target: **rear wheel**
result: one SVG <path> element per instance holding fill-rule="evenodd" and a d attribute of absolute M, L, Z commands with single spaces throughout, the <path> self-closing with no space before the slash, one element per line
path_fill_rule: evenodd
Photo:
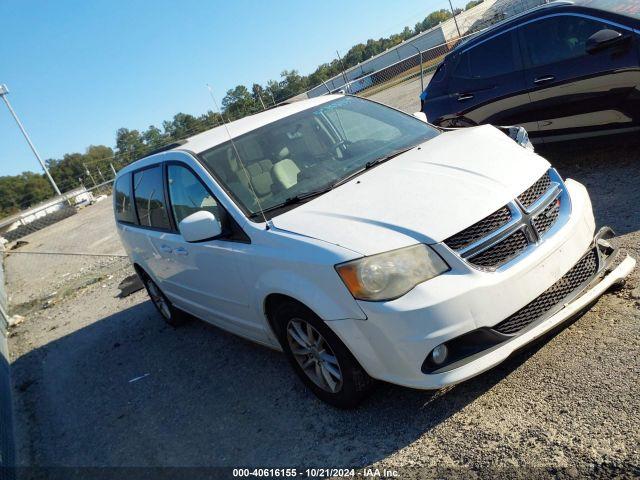
<path fill-rule="evenodd" d="M 175 308 L 153 280 L 145 273 L 143 272 L 140 276 L 152 302 L 166 323 L 175 327 L 183 324 L 187 318 L 185 313 Z"/>
<path fill-rule="evenodd" d="M 368 395 L 374 385 L 374 380 L 370 378 L 339 338 L 322 320 L 305 307 L 293 302 L 282 304 L 276 311 L 275 318 L 282 347 L 292 366 L 305 385 L 320 399 L 338 408 L 354 408 Z"/>

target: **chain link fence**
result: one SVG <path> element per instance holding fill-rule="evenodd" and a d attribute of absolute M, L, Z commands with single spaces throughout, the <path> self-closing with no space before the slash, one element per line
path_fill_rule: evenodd
<path fill-rule="evenodd" d="M 4 256 L 4 248 L 0 244 L 0 480 L 13 480 L 14 453 L 13 432 L 13 423 L 10 376 L 9 367 L 9 357 L 7 343 L 8 315 L 7 312 L 7 297 L 5 289 L 4 270 L 3 266 Z"/>
<path fill-rule="evenodd" d="M 458 14 L 445 22 L 334 76 L 306 91 L 286 100 L 278 101 L 267 88 L 259 97 L 260 101 L 249 112 L 245 111 L 238 115 L 233 109 L 227 109 L 220 115 L 214 115 L 194 123 L 191 127 L 177 134 L 173 132 L 164 140 L 167 145 L 222 124 L 222 114 L 225 121 L 232 121 L 247 114 L 253 114 L 284 103 L 331 93 L 346 93 L 370 98 L 408 112 L 420 110 L 419 95 L 428 84 L 437 67 L 446 55 L 462 41 L 497 22 L 545 3 L 548 0 L 485 0 L 478 5 Z M 95 197 L 110 193 L 112 183 L 118 169 L 132 161 L 152 153 L 152 149 L 164 146 L 159 144 L 142 151 L 116 154 L 110 157 L 97 159 L 89 163 L 83 163 L 83 171 L 77 180 L 58 185 L 60 190 L 67 193 L 50 201 L 40 203 L 35 207 L 31 207 L 34 199 L 22 198 L 15 208 L 21 212 L 7 219 L 0 219 L 0 237 L 13 241 L 74 214 L 77 208 L 86 203 L 68 200 L 75 197 L 78 189 L 90 192 Z"/>
<path fill-rule="evenodd" d="M 446 55 L 462 42 L 501 21 L 547 3 L 547 0 L 486 0 L 478 6 L 451 19 L 436 27 L 394 47 L 379 55 L 357 65 L 311 89 L 298 97 L 313 97 L 330 93 L 343 93 L 371 98 L 408 112 L 420 110 L 419 95 L 426 88 L 433 74 Z M 433 44 L 436 39 L 441 39 L 441 43 Z"/>

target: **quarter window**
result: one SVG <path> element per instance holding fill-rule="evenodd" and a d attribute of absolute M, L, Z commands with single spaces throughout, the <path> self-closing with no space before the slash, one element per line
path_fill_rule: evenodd
<path fill-rule="evenodd" d="M 200 180 L 192 171 L 185 167 L 178 165 L 170 164 L 168 168 L 168 177 L 170 200 L 176 224 L 178 224 L 185 218 L 192 214 L 202 210 L 211 212 L 219 221 L 223 221 L 222 209 L 214 197 L 209 192 Z"/>
<path fill-rule="evenodd" d="M 505 33 L 484 42 L 472 48 L 461 54 L 453 75 L 458 78 L 475 79 L 487 79 L 510 73 L 519 69 L 514 46 L 514 39 L 513 35 L 509 33 Z"/>
<path fill-rule="evenodd" d="M 580 57 L 587 55 L 586 48 L 587 40 L 595 33 L 607 27 L 603 22 L 576 16 L 560 16 L 543 19 L 522 27 L 522 39 L 529 53 L 530 62 L 533 67 L 537 67 Z"/>
<path fill-rule="evenodd" d="M 135 223 L 135 214 L 132 201 L 131 190 L 131 174 L 127 173 L 118 178 L 114 188 L 115 190 L 115 215 L 117 221 L 127 223 Z"/>
<path fill-rule="evenodd" d="M 166 230 L 170 230 L 170 225 L 169 218 L 164 198 L 164 194 L 162 170 L 161 165 L 134 172 L 134 197 L 140 225 Z"/>

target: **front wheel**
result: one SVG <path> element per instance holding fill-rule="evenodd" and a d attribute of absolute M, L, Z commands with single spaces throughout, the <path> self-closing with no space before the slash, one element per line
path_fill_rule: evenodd
<path fill-rule="evenodd" d="M 294 369 L 305 385 L 320 399 L 338 408 L 354 408 L 366 397 L 374 385 L 373 379 L 369 377 L 339 338 L 324 322 L 304 306 L 292 302 L 282 305 L 277 311 L 275 316 L 283 349 Z"/>

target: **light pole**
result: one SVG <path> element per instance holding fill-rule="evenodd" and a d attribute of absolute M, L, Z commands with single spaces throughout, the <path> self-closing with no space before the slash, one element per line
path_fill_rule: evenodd
<path fill-rule="evenodd" d="M 6 104 L 9 110 L 20 129 L 31 149 L 34 154 L 42 167 L 52 186 L 54 190 L 58 196 L 62 195 L 55 182 L 37 151 L 35 147 L 27 133 L 25 129 L 11 105 L 7 97 L 9 91 L 6 85 L 0 83 L 0 95 Z"/>
<path fill-rule="evenodd" d="M 454 22 L 456 26 L 457 31 L 460 39 L 462 37 L 457 21 L 456 16 L 451 0 L 449 0 L 450 5 L 453 17 Z"/>

